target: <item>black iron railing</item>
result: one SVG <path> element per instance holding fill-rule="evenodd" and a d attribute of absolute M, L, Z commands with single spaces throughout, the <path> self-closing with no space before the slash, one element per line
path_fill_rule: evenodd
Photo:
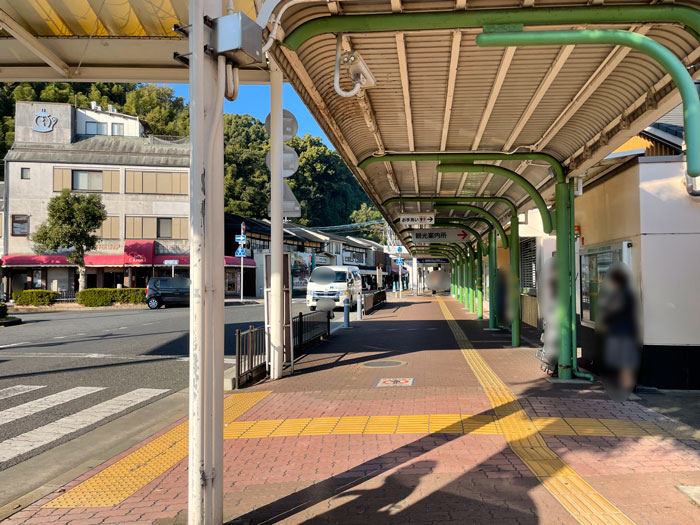
<path fill-rule="evenodd" d="M 365 314 L 369 314 L 373 309 L 377 308 L 386 302 L 386 290 L 379 290 L 377 291 L 363 294 L 364 312 Z"/>
<path fill-rule="evenodd" d="M 330 312 L 316 311 L 305 314 L 301 313 L 293 318 L 293 341 L 295 352 L 306 345 L 330 334 Z"/>
<path fill-rule="evenodd" d="M 252 381 L 266 372 L 266 359 L 265 330 L 264 326 L 255 327 L 251 325 L 247 331 L 236 330 L 235 335 L 236 346 L 235 383 L 235 387 L 238 388 L 244 384 Z"/>

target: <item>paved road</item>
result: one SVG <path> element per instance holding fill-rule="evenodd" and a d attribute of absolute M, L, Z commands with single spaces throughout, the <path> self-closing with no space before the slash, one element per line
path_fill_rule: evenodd
<path fill-rule="evenodd" d="M 0 471 L 165 396 L 188 386 L 188 348 L 189 308 L 171 308 L 152 311 L 147 309 L 19 314 L 23 321 L 22 325 L 0 329 Z M 226 307 L 226 355 L 235 354 L 234 339 L 235 330 L 262 324 L 264 314 L 262 305 L 232 305 Z M 303 301 L 294 299 L 293 314 L 308 310 Z M 342 312 L 335 321 L 340 323 Z"/>

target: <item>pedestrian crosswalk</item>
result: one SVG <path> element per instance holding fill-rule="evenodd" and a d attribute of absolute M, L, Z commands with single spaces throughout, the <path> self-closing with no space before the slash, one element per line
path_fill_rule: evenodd
<path fill-rule="evenodd" d="M 0 441 L 0 464 L 7 462 L 100 423 L 133 407 L 168 392 L 168 389 L 139 388 L 98 403 L 69 415 L 7 439 Z M 81 386 L 72 388 L 45 396 L 25 403 L 18 404 L 0 411 L 0 431 L 4 430 L 3 425 L 21 420 L 30 416 L 39 414 L 48 415 L 50 421 L 50 409 L 107 389 L 103 387 Z M 45 385 L 17 385 L 0 390 L 0 401 L 45 388 Z"/>

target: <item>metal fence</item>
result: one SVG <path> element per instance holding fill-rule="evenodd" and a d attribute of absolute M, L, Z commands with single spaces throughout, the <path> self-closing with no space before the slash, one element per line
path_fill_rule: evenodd
<path fill-rule="evenodd" d="M 56 302 L 75 302 L 76 300 L 76 291 L 59 290 L 58 295 L 56 299 Z"/>
<path fill-rule="evenodd" d="M 380 306 L 386 302 L 386 290 L 379 290 L 377 291 L 363 294 L 364 310 L 365 314 L 369 314 L 372 310 Z"/>
<path fill-rule="evenodd" d="M 305 314 L 301 313 L 293 318 L 293 343 L 295 351 L 312 342 L 323 337 L 330 335 L 330 317 L 328 312 L 320 311 L 317 311 Z"/>
<path fill-rule="evenodd" d="M 252 381 L 266 373 L 266 361 L 265 330 L 264 326 L 255 327 L 251 325 L 248 330 L 243 331 L 239 330 L 235 331 L 236 353 L 235 376 L 235 388 L 240 388 L 241 385 Z"/>

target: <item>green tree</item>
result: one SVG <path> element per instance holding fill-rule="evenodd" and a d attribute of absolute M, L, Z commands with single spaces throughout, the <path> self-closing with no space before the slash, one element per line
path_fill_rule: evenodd
<path fill-rule="evenodd" d="M 182 97 L 175 97 L 173 88 L 151 84 L 142 84 L 135 89 L 127 93 L 123 111 L 128 114 L 138 116 L 147 122 L 153 134 L 162 135 L 184 136 L 189 134 L 189 115 L 187 106 Z"/>
<path fill-rule="evenodd" d="M 295 149 L 299 156 L 299 170 L 286 180 L 302 206 L 302 225 L 319 226 L 345 224 L 349 219 L 349 212 L 360 207 L 363 202 L 368 202 L 368 198 L 338 154 L 326 146 L 319 137 L 313 137 L 308 134 L 303 137 L 295 137 L 288 144 Z"/>
<path fill-rule="evenodd" d="M 364 223 L 383 219 L 381 213 L 372 205 L 363 202 L 359 209 L 353 211 L 350 215 L 350 219 L 352 223 Z M 384 224 L 382 223 L 375 224 L 363 227 L 360 234 L 364 237 L 379 242 L 383 242 L 383 236 Z"/>
<path fill-rule="evenodd" d="M 79 290 L 85 289 L 87 278 L 84 259 L 85 253 L 96 248 L 98 237 L 95 232 L 102 224 L 107 217 L 104 205 L 98 195 L 90 194 L 73 194 L 65 188 L 61 194 L 51 198 L 48 205 L 48 220 L 41 224 L 31 239 L 34 243 L 34 250 L 38 253 L 55 252 L 61 248 L 73 250 L 67 255 L 67 260 L 79 266 Z"/>

